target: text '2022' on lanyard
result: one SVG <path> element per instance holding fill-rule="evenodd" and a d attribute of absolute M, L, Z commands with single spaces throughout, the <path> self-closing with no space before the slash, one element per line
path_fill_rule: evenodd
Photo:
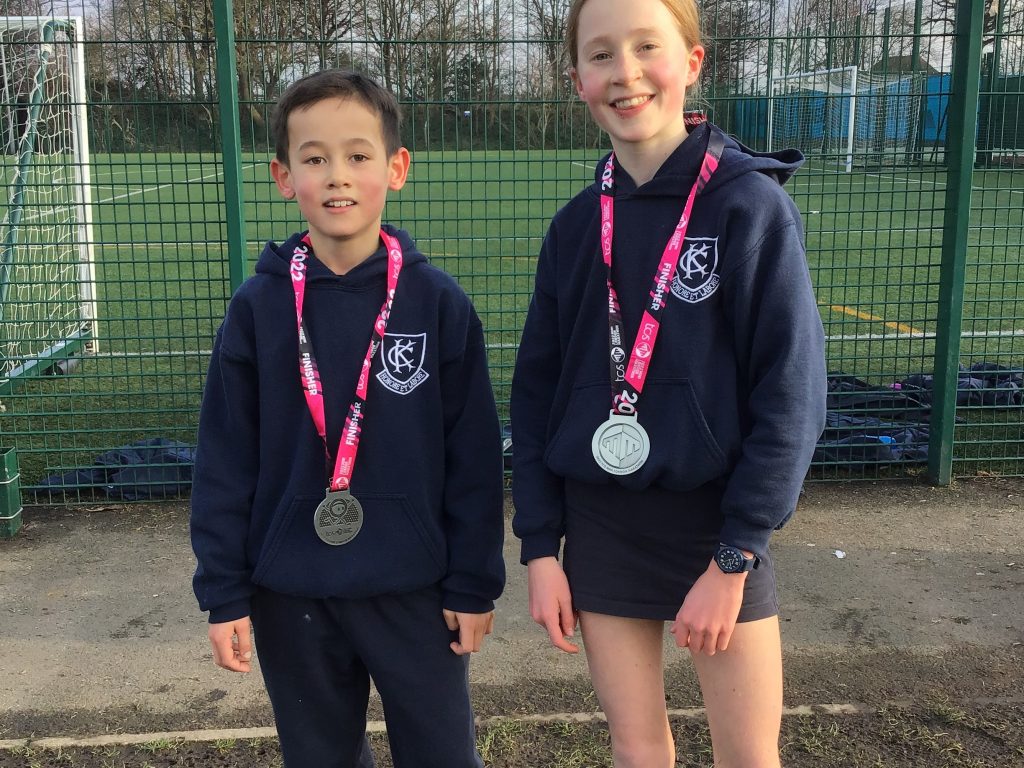
<path fill-rule="evenodd" d="M 624 332 L 620 304 L 612 280 L 612 249 L 614 226 L 614 152 L 609 156 L 602 177 L 600 247 L 606 270 L 608 297 L 609 353 L 612 388 L 612 406 L 609 418 L 598 427 L 592 438 L 592 450 L 595 461 L 603 470 L 614 475 L 628 475 L 640 469 L 648 458 L 651 446 L 648 434 L 638 419 L 638 404 L 651 363 L 666 301 L 666 296 L 676 272 L 695 198 L 704 188 L 718 167 L 724 147 L 722 136 L 708 126 L 709 140 L 698 177 L 688 196 L 681 216 L 673 234 L 666 245 L 654 277 L 653 285 L 627 362 L 623 346 Z"/>
<path fill-rule="evenodd" d="M 324 499 L 315 509 L 313 525 L 318 537 L 329 545 L 343 545 L 353 540 L 362 527 L 364 515 L 361 503 L 351 494 L 350 489 L 365 411 L 371 365 L 383 341 L 403 264 L 402 246 L 396 238 L 381 229 L 380 235 L 386 246 L 388 262 L 387 275 L 387 294 L 374 325 L 368 348 L 358 377 L 356 391 L 345 421 L 333 471 Z M 295 298 L 299 346 L 299 371 L 305 398 L 318 433 L 329 456 L 326 434 L 326 421 L 323 391 L 313 349 L 303 319 L 303 307 L 306 277 L 306 261 L 311 251 L 311 244 L 307 234 L 293 252 L 290 270 Z"/>

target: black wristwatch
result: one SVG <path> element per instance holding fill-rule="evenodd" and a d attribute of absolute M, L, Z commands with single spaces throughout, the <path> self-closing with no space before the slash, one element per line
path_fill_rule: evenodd
<path fill-rule="evenodd" d="M 759 567 L 761 559 L 757 555 L 749 557 L 741 550 L 732 546 L 720 544 L 714 558 L 721 571 L 728 574 L 741 573 L 753 570 Z"/>

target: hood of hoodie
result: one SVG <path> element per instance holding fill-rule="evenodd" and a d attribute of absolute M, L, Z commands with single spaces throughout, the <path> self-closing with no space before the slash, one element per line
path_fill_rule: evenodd
<path fill-rule="evenodd" d="M 314 258 L 308 261 L 307 282 L 312 283 L 319 281 L 335 281 L 354 288 L 372 284 L 385 279 L 388 262 L 384 245 L 379 243 L 377 250 L 368 258 L 348 271 L 345 275 L 337 275 L 318 259 Z M 276 275 L 290 278 L 291 259 L 295 249 L 306 233 L 302 232 L 293 235 L 281 244 L 272 241 L 267 243 L 256 264 L 256 273 Z M 416 247 L 411 237 L 406 231 L 385 223 L 382 228 L 400 241 L 403 252 L 403 269 L 420 262 L 426 262 L 426 258 Z"/>
<path fill-rule="evenodd" d="M 724 150 L 718 167 L 702 194 L 709 194 L 721 184 L 747 173 L 760 173 L 773 178 L 781 187 L 804 162 L 803 154 L 794 148 L 768 153 L 751 150 L 709 123 L 704 123 L 690 131 L 689 135 L 666 160 L 652 179 L 638 188 L 627 172 L 620 167 L 616 167 L 616 195 L 645 196 L 666 196 L 679 197 L 681 188 L 688 190 L 696 180 L 708 142 L 709 131 L 718 131 L 724 140 Z M 600 195 L 601 176 L 609 155 L 605 155 L 596 166 L 593 190 Z"/>

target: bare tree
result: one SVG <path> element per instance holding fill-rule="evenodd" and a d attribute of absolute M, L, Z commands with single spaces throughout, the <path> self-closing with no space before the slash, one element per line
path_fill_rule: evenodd
<path fill-rule="evenodd" d="M 788 9 L 783 21 L 783 41 L 778 69 L 786 73 L 804 72 L 822 69 L 855 65 L 859 67 L 881 55 L 875 48 L 879 45 L 875 33 L 875 18 L 884 0 L 796 0 Z"/>
<path fill-rule="evenodd" d="M 262 103 L 273 102 L 286 83 L 282 81 L 286 74 L 296 77 L 318 70 L 347 63 L 349 56 L 343 51 L 361 7 L 359 0 L 314 0 L 299 4 L 275 3 L 269 8 L 260 0 L 243 0 L 235 5 L 235 34 L 236 38 L 239 97 L 254 126 L 262 129 L 267 124 Z"/>
<path fill-rule="evenodd" d="M 523 0 L 527 37 L 531 41 L 522 72 L 526 81 L 521 93 L 538 101 L 530 111 L 532 119 L 530 127 L 536 134 L 531 143 L 547 147 L 549 128 L 559 112 L 567 108 L 572 91 L 567 72 L 570 62 L 564 46 L 569 0 Z"/>
<path fill-rule="evenodd" d="M 419 35 L 421 25 L 423 0 L 375 0 L 366 4 L 366 11 L 362 24 L 362 33 L 377 55 L 373 57 L 384 85 L 394 92 L 407 99 L 411 94 L 410 73 L 412 52 L 408 42 Z"/>
<path fill-rule="evenodd" d="M 468 0 L 462 26 L 466 42 L 460 49 L 455 66 L 454 98 L 459 103 L 464 115 L 470 116 L 468 127 L 472 136 L 479 136 L 487 129 L 498 131 L 511 126 L 502 119 L 502 95 L 511 91 L 514 62 L 509 53 L 513 46 L 508 42 L 514 31 L 514 3 L 499 0 Z"/>
<path fill-rule="evenodd" d="M 779 0 L 767 2 L 760 0 L 706 0 L 701 10 L 705 29 L 704 39 L 706 54 L 702 82 L 711 84 L 713 90 L 739 82 L 748 74 L 752 63 L 762 57 L 765 51 L 765 40 L 771 37 L 771 26 Z"/>
<path fill-rule="evenodd" d="M 50 3 L 39 0 L 6 0 L 2 15 L 5 16 L 44 16 L 49 15 Z M 59 18 L 60 13 L 59 9 L 55 9 L 55 13 Z"/>
<path fill-rule="evenodd" d="M 505 40 L 512 32 L 511 3 L 503 6 L 501 0 L 468 0 L 465 32 L 468 39 L 474 41 L 466 55 L 472 63 L 471 68 L 477 98 L 486 102 L 488 114 L 493 114 L 494 102 L 499 98 L 502 84 L 508 74 L 502 68 L 511 63 L 505 60 L 506 44 Z"/>
<path fill-rule="evenodd" d="M 461 48 L 463 31 L 459 23 L 456 0 L 434 0 L 428 7 L 424 7 L 417 39 L 412 45 L 417 55 L 410 57 L 410 82 L 412 93 L 417 98 L 441 105 L 454 99 L 454 77 L 455 61 Z"/>
<path fill-rule="evenodd" d="M 364 18 L 366 0 L 309 0 L 298 5 L 298 9 L 303 15 L 302 27 L 306 36 L 315 47 L 317 60 L 320 69 L 338 65 L 349 58 L 342 51 L 343 43 L 360 19 Z"/>
<path fill-rule="evenodd" d="M 1022 21 L 1024 21 L 1024 2 L 1020 0 L 976 0 L 985 4 L 984 45 L 991 45 L 995 40 L 1000 13 L 1002 11 L 1004 30 L 1012 30 L 1018 33 L 1022 30 Z M 929 22 L 940 26 L 945 34 L 952 34 L 954 28 L 957 5 L 957 0 L 931 0 L 931 10 L 927 17 Z"/>
<path fill-rule="evenodd" d="M 172 14 L 169 26 L 179 34 L 189 71 L 188 78 L 192 93 L 198 101 L 210 103 L 215 100 L 215 69 L 216 65 L 214 19 L 211 0 L 190 0 L 176 4 L 171 4 Z M 188 85 L 182 91 L 187 92 Z"/>
<path fill-rule="evenodd" d="M 525 20 L 528 31 L 528 36 L 533 42 L 533 48 L 540 52 L 540 66 L 537 72 L 542 78 L 539 88 L 540 92 L 549 96 L 567 95 L 569 90 L 566 72 L 569 65 L 569 58 L 566 54 L 564 41 L 569 4 L 568 0 L 524 0 Z"/>

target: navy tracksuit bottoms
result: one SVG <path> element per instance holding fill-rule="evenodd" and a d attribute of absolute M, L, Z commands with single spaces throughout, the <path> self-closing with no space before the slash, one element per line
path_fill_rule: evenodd
<path fill-rule="evenodd" d="M 440 589 L 433 587 L 416 592 L 363 599 L 308 599 L 259 589 L 252 599 L 251 617 L 260 665 L 274 712 L 286 768 L 370 768 L 374 765 L 365 736 L 367 707 L 371 677 L 380 695 L 395 768 L 483 768 L 483 764 L 475 748 L 475 730 L 468 689 L 468 658 L 455 655 L 448 646 L 453 637 L 443 620 Z"/>

